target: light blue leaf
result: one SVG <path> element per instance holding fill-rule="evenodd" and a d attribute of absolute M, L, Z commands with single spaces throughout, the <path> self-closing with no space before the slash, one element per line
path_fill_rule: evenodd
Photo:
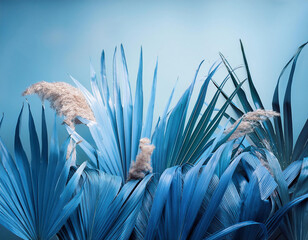
<path fill-rule="evenodd" d="M 156 88 L 157 82 L 157 75 L 158 61 L 156 61 L 156 65 L 155 67 L 153 80 L 152 84 L 151 93 L 150 99 L 147 112 L 145 123 L 142 130 L 142 134 L 141 135 L 143 139 L 145 137 L 150 138 L 151 136 L 152 127 L 153 119 L 153 115 L 155 103 Z"/>
<path fill-rule="evenodd" d="M 138 72 L 136 89 L 134 106 L 133 110 L 132 127 L 131 152 L 132 150 L 131 159 L 131 160 L 135 160 L 138 150 L 139 142 L 141 134 L 142 127 L 143 111 L 143 90 L 142 85 L 143 63 L 142 54 L 142 50 L 141 48 L 140 57 L 139 69 Z"/>
<path fill-rule="evenodd" d="M 68 182 L 68 173 L 70 166 L 70 160 L 66 161 L 66 149 L 70 139 L 65 144 L 60 153 L 57 142 L 56 133 L 52 138 L 48 160 L 48 148 L 47 131 L 44 112 L 44 108 L 42 108 L 42 154 L 40 154 L 40 148 L 38 139 L 32 114 L 29 106 L 29 124 L 31 153 L 31 161 L 29 162 L 24 151 L 19 137 L 21 117 L 22 110 L 19 116 L 15 133 L 15 160 L 10 156 L 1 140 L 0 143 L 0 154 L 1 158 L 0 167 L 0 213 L 0 223 L 15 234 L 24 239 L 51 239 L 57 232 L 65 222 L 69 216 L 75 209 L 79 203 L 81 191 L 76 191 L 76 186 L 79 181 L 83 166 L 78 169 L 75 175 Z"/>

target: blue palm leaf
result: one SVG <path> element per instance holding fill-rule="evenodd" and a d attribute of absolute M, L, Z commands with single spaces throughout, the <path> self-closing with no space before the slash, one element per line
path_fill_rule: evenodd
<path fill-rule="evenodd" d="M 131 240 L 135 239 L 136 240 L 143 240 L 145 235 L 150 213 L 152 207 L 153 201 L 157 187 L 158 181 L 158 177 L 154 175 L 153 177 L 148 183 L 146 187 L 142 205 L 140 208 L 136 221 L 135 227 L 130 238 Z"/>
<path fill-rule="evenodd" d="M 297 206 L 291 203 L 299 201 L 307 193 L 307 188 L 297 188 L 302 184 L 297 184 L 298 176 L 306 173 L 301 173 L 301 171 L 305 172 L 305 164 L 303 160 L 308 156 L 308 125 L 306 121 L 294 145 L 293 142 L 293 134 L 291 100 L 291 90 L 296 68 L 296 64 L 303 49 L 307 44 L 307 42 L 300 46 L 295 54 L 288 62 L 282 70 L 277 82 L 272 102 L 273 110 L 280 113 L 283 107 L 283 115 L 273 119 L 274 123 L 268 120 L 259 125 L 255 132 L 249 136 L 253 144 L 259 147 L 265 138 L 269 144 L 262 146 L 267 148 L 271 153 L 267 152 L 267 156 L 265 158 L 269 165 L 271 173 L 274 177 L 277 184 L 276 194 L 271 196 L 272 204 L 272 218 L 280 221 L 283 219 L 282 223 L 275 222 L 268 225 L 270 238 L 284 237 L 288 239 L 305 239 L 307 236 L 307 232 L 300 229 L 308 220 L 308 217 L 303 213 L 307 207 L 306 201 Z M 257 108 L 263 108 L 263 105 L 253 84 L 249 70 L 247 61 L 242 43 L 241 47 L 248 78 L 250 94 Z M 279 87 L 282 77 L 288 73 L 287 85 L 282 108 L 279 102 Z M 245 112 L 250 111 L 249 103 L 243 93 L 239 98 L 244 108 Z M 233 75 L 233 81 L 236 77 L 236 75 L 231 69 L 230 65 L 226 64 L 230 74 Z M 283 213 L 284 217 L 282 216 L 275 218 L 275 211 Z M 272 226 L 275 226 L 275 230 L 273 230 Z M 283 209 L 289 209 L 284 211 Z"/>
<path fill-rule="evenodd" d="M 204 153 L 197 165 L 188 168 L 184 171 L 185 164 L 181 167 L 176 166 L 165 170 L 160 179 L 153 202 L 145 239 L 202 239 L 210 234 L 214 234 L 213 237 L 224 236 L 239 229 L 247 225 L 256 225 L 261 226 L 262 231 L 260 232 L 260 228 L 255 228 L 254 236 L 256 240 L 268 235 L 265 226 L 265 222 L 269 216 L 270 212 L 270 204 L 267 199 L 269 195 L 273 193 L 277 185 L 271 176 L 254 156 L 254 160 L 246 157 L 251 153 L 242 154 L 232 160 L 232 156 L 233 141 L 219 147 L 212 157 L 209 149 L 206 155 Z M 232 175 L 244 175 L 237 170 L 239 163 L 249 176 L 246 187 L 238 189 L 233 181 Z M 220 164 L 221 161 L 232 162 L 229 166 L 224 164 Z M 221 173 L 221 178 L 216 175 L 217 171 Z M 255 210 L 251 206 L 256 207 L 263 212 Z M 263 211 L 265 206 L 267 206 L 268 211 Z M 255 194 L 257 190 L 258 199 Z M 212 144 L 217 144 L 218 140 Z M 263 195 L 261 199 L 261 191 Z"/>
<path fill-rule="evenodd" d="M 299 173 L 301 165 L 303 173 L 299 176 L 300 182 L 297 192 L 292 201 L 286 199 L 287 202 L 273 212 L 271 203 L 268 199 L 277 188 L 279 192 L 280 182 L 276 172 L 272 172 L 278 184 L 274 180 L 271 175 L 255 156 L 248 152 L 239 156 L 226 168 L 224 164 L 216 164 L 220 161 L 225 161 L 232 148 L 232 142 L 219 148 L 203 167 L 202 164 L 205 160 L 200 161 L 195 167 L 189 167 L 187 172 L 183 171 L 183 167 L 173 167 L 168 169 L 162 174 L 157 188 L 148 222 L 147 233 L 143 236 L 147 239 L 200 239 L 211 236 L 211 239 L 219 239 L 228 235 L 227 239 L 265 239 L 269 236 L 273 237 L 273 233 L 278 231 L 281 223 L 285 224 L 285 218 L 293 207 L 292 211 L 305 211 L 307 204 L 303 201 L 307 198 L 305 177 L 307 173 L 307 160 L 303 164 L 301 160 L 293 163 L 285 172 L 280 171 L 279 177 L 289 186 Z M 298 214 L 298 222 L 302 227 L 306 220 L 305 214 Z M 222 167 L 220 180 L 217 175 L 217 168 Z M 306 236 L 306 232 L 297 230 L 299 235 Z M 269 165 L 277 164 L 279 161 L 270 160 Z M 240 169 L 244 169 L 245 173 L 238 171 L 238 165 L 241 165 Z M 235 183 L 240 175 L 241 183 Z M 258 227 L 243 228 L 254 225 Z M 232 174 L 235 178 L 233 181 Z"/>
<path fill-rule="evenodd" d="M 157 77 L 158 61 L 156 61 L 156 65 L 155 67 L 153 81 L 151 90 L 151 94 L 149 103 L 145 122 L 144 127 L 143 127 L 141 136 L 144 137 L 150 138 L 151 136 L 152 127 L 153 121 L 153 116 L 155 104 L 155 98 L 157 81 Z"/>
<path fill-rule="evenodd" d="M 135 159 L 138 152 L 138 144 L 141 137 L 151 138 L 156 148 L 152 156 L 152 160 L 154 172 L 162 173 L 168 167 L 188 162 L 195 163 L 206 149 L 213 143 L 215 132 L 220 122 L 225 115 L 225 111 L 232 102 L 232 99 L 241 88 L 243 83 L 240 83 L 223 107 L 216 112 L 215 106 L 222 89 L 227 80 L 227 77 L 217 91 L 214 97 L 208 106 L 204 109 L 205 98 L 209 83 L 219 67 L 219 64 L 213 65 L 203 83 L 191 113 L 188 110 L 193 91 L 202 62 L 200 64 L 196 72 L 192 82 L 178 101 L 173 109 L 169 110 L 170 104 L 174 90 L 172 91 L 165 110 L 159 119 L 152 135 L 153 112 L 155 104 L 155 97 L 157 78 L 157 62 L 155 69 L 150 100 L 145 120 L 143 122 L 143 98 L 142 79 L 143 63 L 141 50 L 137 80 L 134 105 L 133 104 L 126 59 L 123 46 L 121 44 L 121 59 L 124 75 L 120 85 L 121 76 L 117 69 L 116 51 L 115 49 L 113 64 L 113 78 L 114 84 L 113 93 L 113 99 L 106 102 L 109 96 L 109 92 L 106 78 L 105 59 L 104 53 L 102 56 L 102 84 L 98 83 L 93 69 L 91 67 L 91 76 L 92 94 L 88 91 L 76 80 L 72 78 L 73 80 L 85 96 L 96 118 L 96 123 L 82 119 L 79 120 L 87 125 L 96 144 L 97 150 L 96 152 L 86 141 L 80 145 L 88 154 L 93 166 L 97 161 L 99 167 L 104 171 L 121 177 L 124 182 L 127 177 L 131 162 Z M 70 130 L 69 131 L 75 140 L 80 141 L 82 137 Z M 227 141 L 228 137 L 226 136 L 219 145 Z"/>
<path fill-rule="evenodd" d="M 267 231 L 265 225 L 262 223 L 260 223 L 252 221 L 244 221 L 246 222 L 241 222 L 233 225 L 222 230 L 217 233 L 214 234 L 209 237 L 203 239 L 210 240 L 214 240 L 225 239 L 226 236 L 233 232 L 242 228 L 245 228 L 249 226 L 253 226 L 254 225 L 256 227 L 261 228 L 261 229 L 264 234 L 265 235 L 263 239 L 267 239 Z M 250 239 L 252 239 L 251 237 Z"/>
<path fill-rule="evenodd" d="M 123 182 L 127 179 L 127 177 L 131 161 L 135 159 L 138 152 L 139 141 L 141 137 L 150 137 L 152 129 L 153 115 L 157 76 L 157 65 L 154 75 L 151 97 L 145 122 L 143 123 L 143 104 L 142 73 L 143 69 L 142 50 L 140 54 L 140 61 L 136 87 L 135 100 L 133 105 L 130 83 L 128 76 L 128 70 L 123 46 L 121 44 L 121 60 L 124 73 L 123 80 L 117 69 L 116 49 L 113 60 L 113 100 L 109 96 L 109 90 L 107 82 L 105 64 L 105 56 L 103 52 L 101 59 L 102 72 L 102 82 L 98 83 L 94 70 L 91 67 L 91 78 L 92 94 L 81 85 L 76 79 L 72 78 L 75 83 L 85 96 L 96 118 L 96 122 L 92 122 L 80 118 L 80 121 L 87 125 L 96 144 L 97 150 L 90 146 L 84 139 L 71 129 L 67 128 L 75 141 L 84 140 L 80 145 L 89 157 L 93 166 L 98 165 L 105 172 L 116 175 L 121 177 Z M 119 80 L 122 80 L 122 87 Z"/>
<path fill-rule="evenodd" d="M 123 121 L 124 129 L 125 151 L 125 155 L 124 168 L 125 172 L 128 172 L 129 170 L 131 156 L 132 144 L 131 146 L 132 130 L 132 118 L 133 106 L 132 101 L 131 90 L 128 73 L 128 69 L 125 55 L 123 46 L 121 43 L 121 50 L 122 64 L 124 72 L 124 76 L 123 81 L 124 82 L 122 99 L 123 111 Z M 132 158 L 135 159 L 135 156 Z M 139 74 L 138 72 L 138 76 L 139 78 Z M 137 91 L 137 95 L 139 94 Z M 135 147 L 134 144 L 133 147 Z M 138 84 L 137 87 L 138 89 Z"/>
<path fill-rule="evenodd" d="M 105 60 L 105 53 L 106 52 L 102 51 L 101 58 L 101 81 L 99 82 L 100 84 L 101 90 L 103 93 L 104 100 L 105 104 L 108 104 L 110 96 L 108 84 L 107 79 L 106 67 Z"/>
<path fill-rule="evenodd" d="M 271 210 L 271 203 L 267 200 L 262 200 L 259 188 L 257 174 L 262 168 L 260 164 L 257 169 L 253 173 L 250 177 L 250 181 L 245 187 L 242 194 L 241 201 L 241 207 L 238 222 L 251 221 L 262 223 L 266 221 L 270 214 Z M 258 237 L 259 232 L 259 228 L 244 228 L 243 230 L 239 231 L 234 238 L 237 239 L 253 239 Z M 275 190 L 273 188 L 272 192 Z M 261 236 L 260 237 L 261 240 Z"/>
<path fill-rule="evenodd" d="M 15 134 L 15 161 L 9 154 L 2 140 L 0 140 L 0 170 L 1 174 L 0 179 L 0 223 L 16 235 L 24 239 L 50 239 L 55 235 L 78 205 L 80 201 L 82 191 L 75 191 L 79 180 L 85 166 L 85 163 L 80 166 L 68 182 L 68 174 L 70 167 L 71 160 L 66 160 L 66 150 L 69 142 L 69 138 L 62 146 L 59 152 L 57 136 L 53 135 L 48 158 L 48 141 L 44 110 L 42 108 L 42 150 L 40 150 L 39 142 L 31 111 L 29 105 L 29 124 L 31 155 L 31 161 L 29 161 L 24 150 L 19 136 L 22 111 L 20 113 L 17 124 Z M 56 127 L 53 132 L 56 133 Z"/>
<path fill-rule="evenodd" d="M 308 192 L 307 183 L 307 171 L 308 161 L 306 157 L 303 161 L 293 162 L 289 167 L 282 172 L 276 157 L 269 153 L 267 153 L 267 157 L 271 171 L 278 185 L 276 197 L 273 198 L 276 208 L 276 213 L 267 220 L 267 227 L 269 230 L 269 235 L 278 234 L 283 235 L 289 239 L 305 239 L 308 233 L 307 230 L 301 228 L 308 220 L 308 216 L 304 213 L 308 207 L 308 202 L 306 201 Z M 283 218 L 283 223 L 280 228 L 279 223 Z M 295 184 L 295 189 L 291 190 L 292 184 Z M 279 226 L 279 230 L 275 231 Z"/>
<path fill-rule="evenodd" d="M 137 79 L 137 83 L 135 97 L 133 113 L 132 124 L 132 135 L 131 139 L 132 145 L 132 149 L 131 160 L 135 160 L 135 156 L 137 155 L 139 143 L 139 139 L 141 138 L 142 123 L 143 122 L 139 120 L 143 118 L 143 98 L 142 77 L 143 66 L 142 53 L 142 48 L 141 50 L 140 57 L 138 74 Z"/>
<path fill-rule="evenodd" d="M 110 239 L 129 239 L 134 227 L 143 199 L 146 187 L 153 175 L 149 175 L 141 181 L 134 180 L 127 182 L 122 188 L 122 182 L 121 177 L 109 175 L 98 170 L 86 169 L 84 177 L 85 178 L 84 191 L 80 205 L 77 210 L 69 219 L 57 236 L 61 239 L 85 239 L 89 240 Z"/>
<path fill-rule="evenodd" d="M 265 147 L 275 154 L 279 161 L 283 169 L 284 169 L 292 162 L 308 156 L 308 123 L 306 122 L 303 127 L 299 136 L 294 146 L 293 141 L 292 110 L 291 105 L 291 91 L 298 59 L 303 49 L 307 44 L 307 42 L 300 46 L 295 54 L 287 63 L 280 73 L 274 93 L 272 103 L 273 110 L 279 113 L 283 113 L 283 115 L 273 118 L 273 124 L 270 120 L 266 120 L 255 129 L 255 132 L 249 135 L 252 144 L 260 148 Z M 263 109 L 263 105 L 256 89 L 253 83 L 242 42 L 240 42 L 241 48 L 249 85 L 249 92 L 253 100 L 255 107 Z M 249 102 L 244 89 L 241 89 L 237 95 L 243 107 L 243 110 L 231 104 L 231 106 L 236 112 L 238 117 L 254 109 Z M 284 97 L 283 106 L 280 106 L 279 97 L 279 87 L 282 77 L 287 74 L 290 67 L 287 85 Z M 236 88 L 238 86 L 237 77 L 235 72 L 231 67 L 225 58 L 221 55 L 222 59 Z M 225 99 L 229 98 L 227 94 L 223 94 Z M 270 144 L 264 145 L 264 140 Z"/>
<path fill-rule="evenodd" d="M 219 67 L 219 65 L 214 67 L 206 78 L 200 90 L 198 98 L 194 105 L 193 111 L 188 115 L 187 110 L 194 84 L 198 74 L 200 66 L 197 70 L 193 81 L 189 87 L 186 90 L 174 108 L 169 112 L 165 111 L 155 129 L 152 138 L 156 148 L 153 154 L 152 159 L 154 170 L 161 173 L 168 167 L 169 167 L 186 163 L 195 163 L 200 157 L 212 144 L 215 137 L 215 132 L 224 114 L 232 99 L 243 83 L 241 83 L 228 100 L 218 112 L 214 113 L 216 104 L 222 88 L 226 82 L 227 78 L 221 85 L 214 97 L 204 111 L 202 111 L 202 107 L 204 104 L 207 88 L 209 82 Z M 216 145 L 216 148 L 225 142 L 229 138 L 226 138 Z M 189 119 L 185 125 L 187 115 Z M 201 119 L 199 117 L 200 113 L 202 113 Z"/>

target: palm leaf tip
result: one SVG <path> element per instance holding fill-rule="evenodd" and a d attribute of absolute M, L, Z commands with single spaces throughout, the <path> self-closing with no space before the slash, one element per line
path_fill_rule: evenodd
<path fill-rule="evenodd" d="M 79 116 L 88 120 L 95 121 L 95 117 L 84 96 L 80 90 L 67 83 L 63 82 L 57 82 L 51 83 L 42 81 L 32 85 L 25 90 L 22 94 L 24 96 L 33 94 L 37 94 L 42 100 L 46 100 L 50 101 L 51 108 L 55 109 L 59 116 L 64 116 L 65 118 L 64 122 L 72 127 L 76 124 L 82 123 L 76 118 Z"/>
<path fill-rule="evenodd" d="M 129 172 L 128 180 L 133 179 L 140 179 L 144 178 L 146 173 L 152 172 L 151 160 L 151 156 L 155 147 L 154 145 L 150 145 L 150 140 L 147 138 L 142 138 L 140 141 L 139 147 L 141 151 L 136 157 L 136 161 L 132 162 Z"/>
<path fill-rule="evenodd" d="M 230 140 L 241 137 L 247 134 L 252 133 L 257 126 L 258 126 L 260 121 L 264 121 L 267 119 L 280 116 L 281 115 L 277 112 L 271 110 L 257 109 L 257 110 L 250 112 L 249 112 L 245 114 L 235 122 L 232 126 L 228 128 L 225 132 L 227 134 L 234 130 L 234 128 L 236 128 L 232 135 L 230 136 L 229 140 Z"/>

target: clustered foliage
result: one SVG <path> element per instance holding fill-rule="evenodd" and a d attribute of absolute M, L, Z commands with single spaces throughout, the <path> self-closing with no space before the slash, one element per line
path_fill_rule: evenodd
<path fill-rule="evenodd" d="M 244 92 L 243 83 L 222 54 L 222 61 L 229 75 L 219 84 L 212 79 L 220 64 L 213 65 L 204 79 L 195 102 L 191 100 L 202 61 L 198 68 L 192 82 L 174 106 L 170 109 L 174 88 L 171 93 L 164 110 L 157 122 L 153 124 L 157 77 L 157 63 L 155 68 L 149 104 L 145 118 L 143 111 L 143 56 L 141 51 L 135 94 L 133 103 L 127 64 L 122 44 L 120 53 L 123 75 L 117 69 L 117 48 L 113 58 L 113 89 L 108 86 L 104 51 L 101 58 L 101 77 L 99 81 L 91 65 L 91 93 L 72 77 L 77 88 L 65 83 L 35 83 L 25 91 L 23 95 L 36 94 L 49 101 L 58 114 L 65 117 L 66 128 L 70 136 L 59 150 L 56 125 L 49 145 L 48 140 L 44 108 L 42 110 L 42 126 L 41 149 L 29 105 L 29 127 L 31 150 L 31 161 L 27 157 L 19 136 L 22 110 L 18 119 L 15 134 L 15 158 L 11 157 L 0 138 L 0 223 L 22 239 L 50 239 L 56 235 L 58 239 L 70 240 L 129 239 L 209 239 L 288 239 L 305 240 L 308 236 L 308 138 L 308 119 L 294 144 L 291 103 L 291 89 L 298 58 L 306 43 L 301 46 L 282 71 L 273 98 L 273 110 L 266 110 L 253 83 L 244 49 L 241 42 L 242 51 L 249 89 L 249 93 Z M 86 124 L 96 145 L 93 146 L 75 131 L 75 124 Z M 279 81 L 289 70 L 289 76 L 281 113 L 279 99 Z M 76 145 L 82 148 L 88 157 L 80 166 L 76 164 L 74 152 Z M 209 104 L 205 104 L 207 88 L 211 82 L 218 88 Z M 229 79 L 235 87 L 229 96 L 223 89 Z M 217 110 L 219 97 L 226 99 Z M 227 119 L 227 125 L 221 126 L 223 119 Z M 240 105 L 233 103 L 236 97 Z M 254 107 L 250 102 L 247 96 L 251 97 Z"/>

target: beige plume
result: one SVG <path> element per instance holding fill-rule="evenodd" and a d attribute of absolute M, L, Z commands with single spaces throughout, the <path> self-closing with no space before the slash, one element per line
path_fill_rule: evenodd
<path fill-rule="evenodd" d="M 249 112 L 245 114 L 239 119 L 229 128 L 225 130 L 225 134 L 227 134 L 231 132 L 238 124 L 241 120 L 241 122 L 229 139 L 230 140 L 241 137 L 247 134 L 252 133 L 257 126 L 258 126 L 260 121 L 263 121 L 269 118 L 274 117 L 280 116 L 280 114 L 274 111 L 270 110 L 256 109 L 258 110 L 252 111 L 254 112 Z"/>
<path fill-rule="evenodd" d="M 57 82 L 51 83 L 43 81 L 34 84 L 29 87 L 24 91 L 22 95 L 24 96 L 33 94 L 37 94 L 42 100 L 48 100 L 52 108 L 56 111 L 59 116 L 64 116 L 65 118 L 64 122 L 74 129 L 74 124 L 80 124 L 80 121 L 75 117 L 79 116 L 88 120 L 95 121 L 94 115 L 85 98 L 80 90 L 67 83 L 63 82 Z"/>
<path fill-rule="evenodd" d="M 136 160 L 137 161 L 132 162 L 129 172 L 128 180 L 133 179 L 140 179 L 144 178 L 146 173 L 148 172 L 152 172 L 151 161 L 151 157 L 152 153 L 155 148 L 155 146 L 154 145 L 150 145 L 150 140 L 147 138 L 142 138 L 140 141 L 139 147 L 142 151 L 137 155 Z"/>

